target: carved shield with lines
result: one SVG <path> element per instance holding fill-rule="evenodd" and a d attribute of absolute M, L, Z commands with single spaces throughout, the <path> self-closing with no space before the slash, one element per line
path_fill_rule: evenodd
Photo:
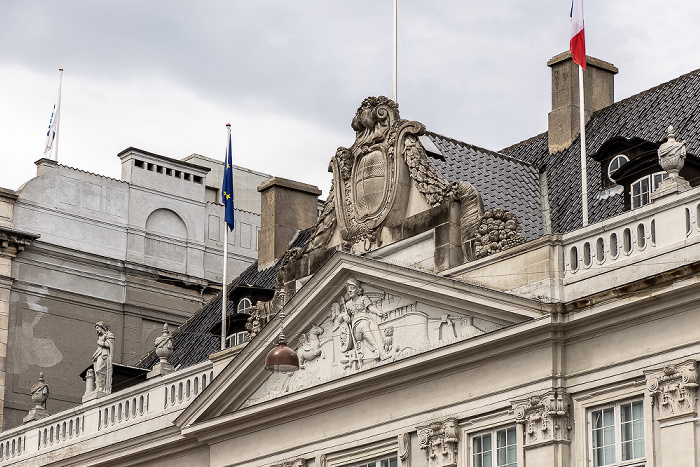
<path fill-rule="evenodd" d="M 360 221 L 377 214 L 382 207 L 387 194 L 387 174 L 388 162 L 385 157 L 384 153 L 380 150 L 373 150 L 361 158 L 357 163 L 354 173 L 354 193 L 355 201 L 354 206 L 356 218 Z"/>

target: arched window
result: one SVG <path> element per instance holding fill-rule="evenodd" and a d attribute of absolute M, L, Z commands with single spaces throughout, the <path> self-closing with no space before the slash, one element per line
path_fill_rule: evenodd
<path fill-rule="evenodd" d="M 623 165 L 629 161 L 628 157 L 622 154 L 614 156 L 610 163 L 608 167 L 608 177 L 611 181 L 615 182 L 611 175 Z"/>
<path fill-rule="evenodd" d="M 247 298 L 242 298 L 238 303 L 237 308 L 237 312 L 240 313 L 249 313 L 248 309 L 252 306 L 252 304 L 251 300 Z"/>
<path fill-rule="evenodd" d="M 661 182 L 668 177 L 668 172 L 659 172 L 640 178 L 631 184 L 631 208 L 634 209 L 649 204 L 651 200 L 650 196 L 653 191 L 657 189 Z"/>

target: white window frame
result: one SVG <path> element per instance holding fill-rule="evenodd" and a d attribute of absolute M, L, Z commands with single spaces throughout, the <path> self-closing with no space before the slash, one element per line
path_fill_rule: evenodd
<path fill-rule="evenodd" d="M 237 305 L 236 309 L 237 313 L 248 313 L 248 308 L 252 307 L 252 303 L 250 299 L 246 297 L 241 299 L 240 299 Z"/>
<path fill-rule="evenodd" d="M 368 442 L 370 443 L 351 449 L 326 453 L 326 463 L 327 467 L 353 467 L 374 461 L 396 456 L 398 460 L 399 445 L 397 435 L 390 438 L 385 438 Z M 399 462 L 399 466 L 406 465 Z"/>
<path fill-rule="evenodd" d="M 240 332 L 235 332 L 226 337 L 226 347 L 234 347 L 243 344 L 245 341 L 246 331 L 238 331 Z"/>
<path fill-rule="evenodd" d="M 573 455 L 576 459 L 575 467 L 593 467 L 590 413 L 595 410 L 615 404 L 643 400 L 644 426 L 644 439 L 645 457 L 631 461 L 626 461 L 620 465 L 628 467 L 642 466 L 647 467 L 655 467 L 655 459 L 653 455 L 654 438 L 653 440 L 652 401 L 644 389 L 646 385 L 645 380 L 643 378 L 636 380 L 623 382 L 618 385 L 597 391 L 593 389 L 572 398 L 575 424 L 579 425 L 579 421 L 583 422 L 583 429 L 576 429 Z"/>
<path fill-rule="evenodd" d="M 483 463 L 475 463 L 475 455 L 486 453 L 483 450 L 477 454 L 474 449 L 474 441 L 478 438 L 484 439 L 485 436 L 489 436 L 491 440 L 491 447 L 490 451 L 492 460 L 490 467 L 516 467 L 523 464 L 518 462 L 518 432 L 517 425 L 509 425 L 496 427 L 486 431 L 482 431 L 474 433 L 469 436 L 469 467 L 482 467 Z M 500 450 L 505 449 L 507 450 L 508 446 L 513 446 L 515 454 L 515 463 L 510 463 L 498 464 L 498 455 Z M 498 433 L 506 432 L 506 445 L 498 447 Z M 512 435 L 515 443 L 508 444 L 508 431 L 512 429 Z M 481 459 L 483 461 L 483 455 Z"/>
<path fill-rule="evenodd" d="M 630 205 L 631 209 L 635 209 L 647 205 L 651 203 L 651 193 L 656 190 L 661 182 L 668 177 L 668 173 L 664 171 L 658 172 L 639 178 L 630 185 Z M 649 191 L 642 191 L 641 187 L 644 182 L 646 182 Z M 635 195 L 634 192 L 636 184 L 640 187 L 639 194 Z M 638 197 L 638 201 L 634 199 Z"/>
<path fill-rule="evenodd" d="M 610 162 L 608 166 L 607 175 L 608 173 L 608 179 L 614 183 L 617 182 L 612 178 L 611 174 L 618 169 L 627 163 L 629 159 L 626 155 L 622 154 L 617 154 L 619 155 L 614 156 Z M 624 162 L 620 163 L 615 169 L 612 168 L 614 163 L 624 159 Z"/>
<path fill-rule="evenodd" d="M 642 404 L 642 440 L 645 450 L 647 442 L 644 427 L 644 402 L 643 398 L 634 398 L 591 408 L 588 412 L 588 424 L 589 450 L 588 454 L 589 464 L 594 467 L 619 466 L 631 466 L 646 465 L 646 456 L 644 451 L 640 457 L 624 460 L 622 459 L 623 449 L 622 431 L 621 408 L 626 405 L 633 404 Z M 607 412 L 613 412 L 613 436 L 612 443 L 607 445 L 613 448 L 614 458 L 611 463 L 599 464 L 595 463 L 596 451 L 594 435 L 595 414 L 599 412 L 602 413 Z"/>
<path fill-rule="evenodd" d="M 394 462 L 393 467 L 398 467 L 399 465 L 398 454 L 391 454 L 389 455 L 371 459 L 365 461 L 361 461 L 358 463 L 352 464 L 347 467 L 392 467 L 391 461 L 392 460 L 396 461 Z M 386 464 L 382 465 L 382 461 L 386 461 Z M 373 466 L 370 464 L 374 464 Z"/>

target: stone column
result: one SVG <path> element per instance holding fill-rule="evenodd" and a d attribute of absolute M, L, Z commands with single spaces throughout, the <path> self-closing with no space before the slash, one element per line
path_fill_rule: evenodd
<path fill-rule="evenodd" d="M 524 449 L 525 465 L 562 467 L 570 464 L 570 443 L 569 434 L 571 427 L 569 414 L 571 401 L 569 394 L 560 389 L 556 389 L 540 395 L 512 402 L 516 422 L 521 425 L 524 433 Z"/>
<path fill-rule="evenodd" d="M 672 465 L 698 465 L 698 458 L 696 448 L 698 441 L 696 433 L 698 373 L 696 360 L 689 360 L 679 364 L 671 364 L 659 369 L 645 371 L 648 394 L 653 402 L 653 419 L 655 426 L 658 426 L 659 440 L 656 447 L 657 461 L 661 466 Z"/>

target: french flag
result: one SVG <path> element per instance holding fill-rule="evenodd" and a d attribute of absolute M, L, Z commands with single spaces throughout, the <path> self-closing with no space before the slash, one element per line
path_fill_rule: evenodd
<path fill-rule="evenodd" d="M 573 58 L 573 62 L 581 66 L 585 71 L 586 65 L 585 38 L 584 29 L 583 6 L 583 0 L 572 0 L 572 5 L 570 14 L 571 18 L 571 29 L 570 48 Z"/>

